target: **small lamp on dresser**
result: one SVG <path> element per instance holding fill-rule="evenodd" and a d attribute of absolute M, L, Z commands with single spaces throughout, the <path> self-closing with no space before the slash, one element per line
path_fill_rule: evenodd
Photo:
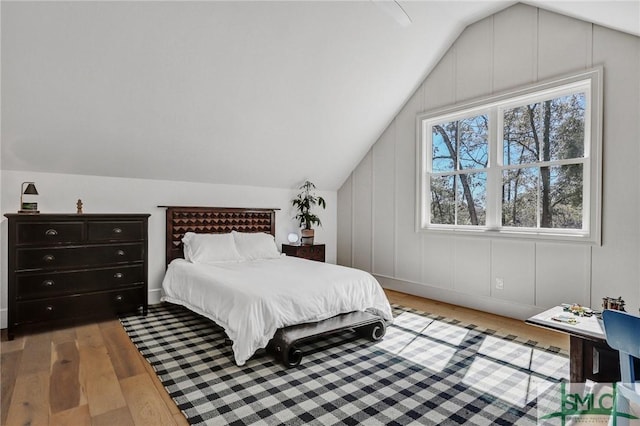
<path fill-rule="evenodd" d="M 37 202 L 23 202 L 23 195 L 38 195 L 38 192 L 35 186 L 34 182 L 24 182 L 21 184 L 20 207 L 19 213 L 40 213 L 37 209 Z"/>

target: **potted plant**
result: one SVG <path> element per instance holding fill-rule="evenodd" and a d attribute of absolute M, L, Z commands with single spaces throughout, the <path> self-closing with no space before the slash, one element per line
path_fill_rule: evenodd
<path fill-rule="evenodd" d="M 326 206 L 325 200 L 321 197 L 312 192 L 316 188 L 313 183 L 307 180 L 300 188 L 301 192 L 292 200 L 292 204 L 297 210 L 297 215 L 293 218 L 298 221 L 300 227 L 302 228 L 301 233 L 301 244 L 313 244 L 314 236 L 314 230 L 311 226 L 315 225 L 322 226 L 321 221 L 317 215 L 311 213 L 311 209 L 316 206 L 320 206 L 324 209 Z"/>

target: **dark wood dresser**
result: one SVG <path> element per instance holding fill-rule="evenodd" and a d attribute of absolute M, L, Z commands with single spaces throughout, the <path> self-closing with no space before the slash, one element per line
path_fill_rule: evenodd
<path fill-rule="evenodd" d="M 16 330 L 24 326 L 45 326 L 82 319 L 110 316 L 140 310 L 146 315 L 148 306 L 147 296 L 148 290 L 148 214 L 5 214 L 8 220 L 8 338 L 13 340 Z"/>
<path fill-rule="evenodd" d="M 303 245 L 298 245 L 282 244 L 282 252 L 288 256 L 300 257 L 303 258 L 316 261 L 325 262 L 325 244 Z"/>

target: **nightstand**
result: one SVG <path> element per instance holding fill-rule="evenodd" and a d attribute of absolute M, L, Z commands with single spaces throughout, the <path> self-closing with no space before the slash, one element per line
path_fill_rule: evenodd
<path fill-rule="evenodd" d="M 298 245 L 282 244 L 282 252 L 288 256 L 298 257 L 316 261 L 325 262 L 325 244 L 303 245 Z"/>

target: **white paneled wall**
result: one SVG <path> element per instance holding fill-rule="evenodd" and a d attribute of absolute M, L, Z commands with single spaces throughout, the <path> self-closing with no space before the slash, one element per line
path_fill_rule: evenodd
<path fill-rule="evenodd" d="M 408 101 L 338 193 L 338 262 L 371 271 L 387 287 L 449 302 L 522 318 L 562 302 L 575 302 L 598 307 L 603 296 L 624 297 L 631 312 L 637 312 L 640 301 L 640 226 L 637 219 L 640 215 L 640 126 L 640 38 L 522 4 L 518 4 L 467 27 Z M 598 65 L 604 66 L 603 181 L 603 245 L 595 246 L 417 233 L 415 229 L 416 193 L 416 117 L 418 113 L 493 94 Z M 502 290 L 495 287 L 497 278 L 505 284 Z"/>
<path fill-rule="evenodd" d="M 352 203 L 352 177 L 350 176 L 343 185 L 342 189 L 337 195 L 337 205 L 343 207 L 337 211 L 337 263 L 343 265 L 351 265 L 352 263 Z"/>
<path fill-rule="evenodd" d="M 573 246 L 555 243 L 538 243 L 536 253 L 536 268 L 535 272 L 536 282 L 536 306 L 548 306 L 557 304 L 559 300 L 570 301 L 586 305 L 590 304 L 590 289 L 589 285 L 590 279 L 591 246 Z"/>
<path fill-rule="evenodd" d="M 395 161 L 395 124 L 391 123 L 372 150 L 373 156 L 373 227 L 376 237 L 373 241 L 373 258 L 372 271 L 377 274 L 393 276 L 395 272 L 394 256 L 395 246 L 395 169 L 393 165 Z"/>
<path fill-rule="evenodd" d="M 536 243 L 525 241 L 491 241 L 491 276 L 489 284 L 491 291 L 491 296 L 501 299 L 533 305 L 535 301 L 535 285 Z M 495 288 L 498 280 L 508 284 L 501 289 Z M 567 300 L 574 300 L 570 294 Z M 511 285 L 511 283 L 518 283 L 518 285 Z"/>
<path fill-rule="evenodd" d="M 455 69 L 456 101 L 472 99 L 492 92 L 493 47 L 491 42 L 483 43 L 478 43 L 478 40 L 492 41 L 493 37 L 493 18 L 489 17 L 467 28 L 459 37 L 455 44 L 455 50 L 456 64 Z"/>
<path fill-rule="evenodd" d="M 373 156 L 371 150 L 361 162 L 353 174 L 353 184 L 358 190 L 353 192 L 352 196 L 353 202 L 353 243 L 352 252 L 353 266 L 360 269 L 371 271 L 372 261 L 372 217 L 373 213 L 372 208 L 372 160 Z"/>
<path fill-rule="evenodd" d="M 416 150 L 415 141 L 415 115 L 423 109 L 423 95 L 421 86 L 414 94 L 395 119 L 395 140 L 396 154 L 395 163 L 390 163 L 391 168 L 395 164 L 395 174 L 396 178 L 395 189 L 395 230 L 395 252 L 390 254 L 395 256 L 395 277 L 403 280 L 419 282 L 421 277 L 422 245 L 422 239 L 420 235 L 415 233 Z M 374 232 L 374 239 L 379 238 Z"/>
<path fill-rule="evenodd" d="M 461 293 L 476 296 L 490 296 L 491 249 L 491 240 L 471 238 L 454 238 L 454 244 L 455 248 L 453 253 L 454 257 L 453 265 L 454 269 L 454 290 Z"/>
<path fill-rule="evenodd" d="M 537 78 L 541 80 L 572 71 L 588 68 L 593 65 L 591 48 L 592 42 L 593 25 L 589 23 L 546 11 L 540 9 L 538 23 L 538 69 Z"/>
<path fill-rule="evenodd" d="M 454 289 L 454 273 L 453 260 L 455 257 L 455 239 L 440 235 L 430 235 L 427 237 L 423 238 L 422 255 L 422 273 L 420 282 L 424 283 L 428 283 L 432 286 L 449 289 Z"/>
<path fill-rule="evenodd" d="M 493 91 L 500 92 L 515 87 L 532 83 L 536 80 L 537 70 L 537 59 L 538 9 L 522 5 L 516 5 L 493 17 L 494 32 L 497 36 L 493 38 L 493 55 L 495 64 L 509 64 L 509 66 L 495 66 L 492 71 L 493 79 Z M 506 33 L 510 36 L 499 36 Z"/>
<path fill-rule="evenodd" d="M 638 264 L 640 239 L 638 230 L 640 213 L 640 201 L 638 195 L 639 177 L 640 129 L 640 113 L 638 105 L 640 92 L 640 50 L 638 38 L 595 26 L 593 30 L 593 63 L 605 63 L 604 86 L 605 90 L 604 119 L 604 134 L 603 223 L 603 247 L 593 247 L 592 265 L 593 277 L 592 298 L 600 298 L 604 296 L 622 296 L 628 301 L 628 294 L 631 288 L 635 289 L 637 301 L 640 291 Z M 630 309 L 634 312 L 638 312 L 637 303 Z M 635 102 L 635 108 L 628 107 Z"/>

